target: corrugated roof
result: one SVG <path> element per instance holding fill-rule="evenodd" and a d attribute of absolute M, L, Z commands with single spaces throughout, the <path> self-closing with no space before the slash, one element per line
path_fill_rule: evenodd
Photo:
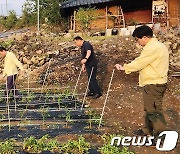
<path fill-rule="evenodd" d="M 102 3 L 113 1 L 114 0 L 69 0 L 67 1 L 66 1 L 62 3 L 61 4 L 61 8 L 66 8 L 79 6 L 88 5 Z"/>

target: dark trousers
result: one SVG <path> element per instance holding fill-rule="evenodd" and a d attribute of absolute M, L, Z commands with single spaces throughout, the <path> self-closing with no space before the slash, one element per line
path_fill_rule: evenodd
<path fill-rule="evenodd" d="M 5 96 L 7 96 L 7 92 L 9 96 L 11 89 L 13 93 L 13 96 L 17 96 L 19 94 L 17 90 L 16 89 L 15 81 L 17 76 L 17 74 L 10 76 L 7 77 L 7 86 L 5 92 Z"/>
<path fill-rule="evenodd" d="M 86 70 L 88 75 L 88 80 L 89 80 L 92 68 L 94 67 L 90 81 L 89 86 L 89 91 L 94 94 L 101 94 L 101 91 L 96 78 L 97 70 L 97 65 L 93 66 L 86 66 Z"/>
<path fill-rule="evenodd" d="M 155 136 L 166 129 L 166 124 L 162 109 L 162 101 L 165 91 L 167 87 L 167 85 L 165 84 L 154 84 L 150 85 L 147 85 L 143 87 L 143 93 L 144 109 L 146 113 L 145 118 L 145 128 L 146 132 L 144 132 L 152 135 L 153 133 Z"/>

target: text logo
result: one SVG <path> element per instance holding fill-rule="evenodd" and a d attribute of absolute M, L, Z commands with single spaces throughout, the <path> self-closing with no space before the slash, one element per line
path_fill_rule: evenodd
<path fill-rule="evenodd" d="M 156 143 L 156 146 L 157 150 L 162 151 L 170 151 L 174 149 L 177 143 L 178 137 L 178 133 L 175 131 L 164 131 L 160 133 Z M 154 138 L 153 136 L 147 137 L 148 136 L 140 137 L 136 137 L 138 136 L 133 137 L 127 136 L 122 138 L 120 137 L 116 137 L 112 138 L 111 143 L 112 146 L 116 143 L 117 146 L 121 145 L 126 146 L 131 146 L 129 145 L 138 146 L 151 146 L 153 142 Z"/>
<path fill-rule="evenodd" d="M 178 133 L 175 131 L 164 131 L 160 133 L 159 136 L 159 137 L 163 137 L 161 136 L 165 135 L 165 139 L 164 139 L 162 147 L 160 147 L 161 139 L 158 139 L 157 141 L 156 148 L 160 151 L 170 151 L 174 149 L 177 143 L 178 139 Z"/>

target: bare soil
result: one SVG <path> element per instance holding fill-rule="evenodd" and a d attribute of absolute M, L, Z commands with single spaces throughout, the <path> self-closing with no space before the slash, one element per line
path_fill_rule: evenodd
<path fill-rule="evenodd" d="M 97 130 L 97 126 L 92 128 L 96 133 L 90 133 L 86 132 L 83 135 L 90 143 L 96 147 L 102 144 L 101 136 L 105 133 L 116 134 L 121 134 L 125 136 L 133 136 L 132 132 L 139 129 L 143 127 L 144 123 L 144 115 L 142 95 L 142 90 L 138 85 L 138 73 L 134 73 L 127 75 L 123 72 L 115 70 L 115 73 L 112 82 L 111 89 L 106 107 L 105 112 L 103 119 L 106 125 Z M 97 43 L 93 42 L 99 62 L 98 67 L 98 80 L 103 92 L 103 96 L 95 100 L 91 98 L 86 98 L 86 104 L 95 109 L 99 109 L 97 111 L 100 115 L 101 111 L 99 108 L 103 107 L 111 75 L 112 72 L 116 63 L 124 63 L 129 62 L 139 55 L 139 50 L 136 49 L 134 43 L 131 39 L 127 38 L 114 38 Z M 171 69 L 169 76 L 168 87 L 165 94 L 163 102 L 163 107 L 165 118 L 167 122 L 167 129 L 177 131 L 180 135 L 180 92 L 179 94 L 180 81 L 179 77 L 171 77 L 172 71 Z M 178 141 L 177 147 L 173 151 L 167 152 L 160 152 L 154 147 L 147 147 L 143 146 L 139 147 L 129 147 L 138 154 L 180 154 L 180 141 Z M 57 133 L 54 137 L 58 139 L 59 141 L 64 142 L 68 141 L 68 140 L 77 138 L 77 133 L 72 134 L 72 133 L 67 134 Z M 85 73 L 84 73 L 81 78 L 77 89 L 77 93 L 81 94 L 85 92 L 85 89 L 87 85 L 87 77 Z M 75 85 L 78 75 L 78 69 L 75 73 L 75 75 L 73 71 L 73 81 L 68 85 Z M 80 64 L 75 60 L 74 65 L 80 68 Z M 82 100 L 82 96 L 78 98 Z M 67 84 L 66 81 L 63 85 Z M 96 130 L 99 132 L 97 134 Z"/>

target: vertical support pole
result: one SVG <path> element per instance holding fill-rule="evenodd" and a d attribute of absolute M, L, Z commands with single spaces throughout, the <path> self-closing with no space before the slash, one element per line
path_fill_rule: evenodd
<path fill-rule="evenodd" d="M 16 105 L 17 107 L 16 102 L 16 97 L 15 93 L 16 89 L 15 88 L 15 83 L 14 74 L 13 77 L 13 90 L 12 88 L 13 92 L 14 99 L 15 105 L 15 113 L 16 111 Z"/>
<path fill-rule="evenodd" d="M 74 33 L 76 30 L 76 10 L 74 10 L 74 15 L 73 28 Z"/>
<path fill-rule="evenodd" d="M 106 5 L 106 16 L 105 14 L 106 22 L 106 31 L 108 28 L 108 14 L 107 16 L 108 9 Z"/>
<path fill-rule="evenodd" d="M 112 81 L 114 74 L 115 69 L 113 69 L 111 77 L 108 88 L 105 100 L 104 104 L 101 115 L 99 123 L 99 127 L 97 128 L 100 128 L 102 121 L 102 120 L 104 113 L 106 105 L 108 98 L 110 90 L 110 89 L 112 82 Z"/>
<path fill-rule="evenodd" d="M 42 95 L 42 93 L 45 83 L 46 79 L 48 75 L 49 70 L 52 58 L 49 60 L 49 62 L 48 66 L 45 76 L 41 90 L 41 94 L 39 99 L 41 99 Z"/>
<path fill-rule="evenodd" d="M 70 23 L 70 30 L 73 30 L 73 19 L 72 15 L 68 17 L 68 23 Z"/>
<path fill-rule="evenodd" d="M 94 68 L 93 66 L 92 68 L 88 82 L 84 96 L 83 101 L 81 108 L 81 111 L 84 105 L 87 93 L 90 82 Z"/>
<path fill-rule="evenodd" d="M 27 73 L 28 79 L 28 97 L 30 93 L 30 83 L 29 70 L 29 63 L 28 65 L 28 73 L 27 71 L 28 75 Z"/>
<path fill-rule="evenodd" d="M 7 83 L 7 78 L 6 81 L 6 100 L 7 108 L 8 116 L 9 128 L 9 132 L 11 128 L 10 123 L 10 115 L 9 102 L 9 93 Z"/>
<path fill-rule="evenodd" d="M 4 16 L 2 4 L 1 7 L 2 16 Z"/>
<path fill-rule="evenodd" d="M 39 0 L 37 2 L 37 29 L 39 32 L 40 28 L 40 13 L 39 4 Z"/>
<path fill-rule="evenodd" d="M 166 1 L 167 5 L 166 8 L 166 12 L 165 10 L 166 14 L 166 16 L 167 20 L 166 18 L 167 22 L 167 26 L 169 26 L 169 7 L 168 9 L 169 3 L 168 5 L 169 1 Z"/>
<path fill-rule="evenodd" d="M 81 69 L 77 80 L 73 93 L 72 98 L 76 96 L 75 95 L 75 94 L 79 80 L 82 72 L 82 67 Z M 75 111 L 77 107 L 77 103 L 76 98 L 75 99 Z"/>
<path fill-rule="evenodd" d="M 6 1 L 6 14 L 8 17 L 8 9 L 7 4 L 7 0 Z"/>
<path fill-rule="evenodd" d="M 82 68 L 81 68 L 77 81 L 73 92 L 73 96 L 74 96 L 76 91 L 79 80 L 82 72 Z"/>
<path fill-rule="evenodd" d="M 117 14 L 119 18 L 120 12 L 120 6 L 118 4 L 117 9 Z"/>
<path fill-rule="evenodd" d="M 153 2 L 152 0 L 152 23 L 154 23 L 154 15 L 153 11 L 154 7 Z"/>

